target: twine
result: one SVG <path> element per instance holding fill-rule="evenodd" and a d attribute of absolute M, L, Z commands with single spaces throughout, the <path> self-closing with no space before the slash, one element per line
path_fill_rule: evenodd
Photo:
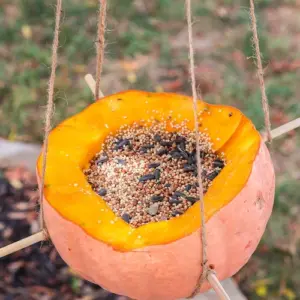
<path fill-rule="evenodd" d="M 191 88 L 192 86 L 193 103 L 194 121 L 196 141 L 196 154 L 197 168 L 198 190 L 200 206 L 201 226 L 201 232 L 202 252 L 201 256 L 202 266 L 202 271 L 195 288 L 193 292 L 189 298 L 194 297 L 199 291 L 204 281 L 206 280 L 208 271 L 209 269 L 207 263 L 207 242 L 205 220 L 204 195 L 203 191 L 202 176 L 202 171 L 200 155 L 200 147 L 199 138 L 200 140 L 199 131 L 199 126 L 197 112 L 197 94 L 195 74 L 194 52 L 193 43 L 192 23 L 191 0 L 186 0 L 186 14 L 188 30 L 189 54 L 190 70 Z"/>
<path fill-rule="evenodd" d="M 263 69 L 260 49 L 257 28 L 257 22 L 255 12 L 254 0 L 250 0 L 250 10 L 251 28 L 253 35 L 253 43 L 255 51 L 255 55 L 257 64 L 257 74 L 259 79 L 260 87 L 262 98 L 262 106 L 264 114 L 264 120 L 266 131 L 267 140 L 270 144 L 272 140 L 271 130 L 271 126 L 269 109 L 268 100 L 266 93 L 264 78 L 264 74 Z"/>
<path fill-rule="evenodd" d="M 106 0 L 99 0 L 100 9 L 99 7 L 98 26 L 97 36 L 96 47 L 97 53 L 96 74 L 96 79 L 95 96 L 95 100 L 99 100 L 99 95 L 101 75 L 103 66 L 104 56 L 105 39 L 106 21 L 106 16 L 107 4 Z"/>
<path fill-rule="evenodd" d="M 48 236 L 44 219 L 43 205 L 43 201 L 45 180 L 46 166 L 47 162 L 48 146 L 49 135 L 51 128 L 51 120 L 53 115 L 54 109 L 54 87 L 56 74 L 57 62 L 57 56 L 59 41 L 59 32 L 60 24 L 62 9 L 62 0 L 57 0 L 55 19 L 55 27 L 53 43 L 52 48 L 52 55 L 51 72 L 48 85 L 48 97 L 45 115 L 45 120 L 44 137 L 42 155 L 43 158 L 42 163 L 42 167 L 41 182 L 39 191 L 40 211 L 40 226 L 46 236 Z"/>

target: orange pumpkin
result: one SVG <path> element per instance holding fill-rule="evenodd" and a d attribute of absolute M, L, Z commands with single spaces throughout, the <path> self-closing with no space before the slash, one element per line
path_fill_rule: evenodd
<path fill-rule="evenodd" d="M 61 123 L 50 133 L 43 201 L 45 221 L 52 241 L 64 260 L 73 270 L 84 278 L 114 293 L 144 300 L 163 300 L 183 298 L 189 296 L 195 288 L 201 269 L 200 208 L 199 201 L 179 217 L 134 228 L 115 215 L 102 198 L 93 191 L 83 173 L 89 162 L 100 149 L 106 136 L 116 131 L 122 125 L 154 117 L 158 120 L 169 118 L 176 122 L 189 120 L 187 126 L 192 130 L 194 125 L 191 98 L 183 95 L 134 91 L 127 91 L 105 97 L 89 106 L 85 110 Z M 213 143 L 213 147 L 218 153 L 223 152 L 227 163 L 204 197 L 208 245 L 208 261 L 214 265 L 220 280 L 232 276 L 246 263 L 256 248 L 272 211 L 274 195 L 274 172 L 269 153 L 260 135 L 251 122 L 237 109 L 229 106 L 213 105 L 198 100 L 199 130 L 208 133 Z M 42 155 L 38 159 L 37 174 L 41 178 Z M 202 292 L 210 287 L 206 282 L 202 287 Z"/>

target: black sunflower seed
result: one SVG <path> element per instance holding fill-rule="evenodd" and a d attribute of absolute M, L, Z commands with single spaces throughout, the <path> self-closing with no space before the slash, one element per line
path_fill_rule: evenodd
<path fill-rule="evenodd" d="M 179 191 L 175 191 L 173 195 L 176 197 L 185 197 L 186 196 L 183 192 Z"/>
<path fill-rule="evenodd" d="M 130 219 L 130 215 L 126 213 L 125 213 L 120 217 L 127 223 L 129 223 L 131 218 Z"/>
<path fill-rule="evenodd" d="M 184 158 L 188 160 L 189 159 L 189 155 L 187 151 L 185 151 L 185 149 L 180 145 L 178 145 L 177 148 L 180 153 L 182 156 Z"/>
<path fill-rule="evenodd" d="M 156 168 L 160 166 L 160 163 L 150 163 L 148 166 L 148 168 Z"/>
<path fill-rule="evenodd" d="M 176 150 L 172 150 L 171 152 L 170 150 L 170 156 L 171 154 L 172 158 L 177 159 L 181 158 L 182 156 L 180 152 Z"/>
<path fill-rule="evenodd" d="M 181 215 L 183 213 L 178 211 L 173 211 L 172 213 L 172 217 L 173 215 L 174 217 L 178 215 Z"/>
<path fill-rule="evenodd" d="M 172 204 L 176 204 L 176 205 L 181 203 L 183 202 L 179 199 L 175 197 L 170 197 L 169 199 L 169 203 Z"/>
<path fill-rule="evenodd" d="M 142 147 L 139 149 L 140 153 L 147 153 L 148 151 L 148 149 L 143 147 Z"/>
<path fill-rule="evenodd" d="M 155 134 L 154 137 L 154 141 L 159 142 L 161 141 L 161 136 L 157 134 Z"/>
<path fill-rule="evenodd" d="M 152 144 L 149 144 L 141 146 L 146 149 L 150 149 L 154 148 L 154 145 Z"/>
<path fill-rule="evenodd" d="M 154 195 L 151 197 L 151 201 L 154 202 L 159 202 L 163 200 L 165 198 L 162 196 L 158 195 Z"/>
<path fill-rule="evenodd" d="M 166 187 L 171 187 L 171 184 L 170 183 L 166 183 L 165 186 Z"/>
<path fill-rule="evenodd" d="M 196 156 L 194 154 L 190 153 L 188 153 L 187 163 L 191 165 L 196 163 Z"/>
<path fill-rule="evenodd" d="M 154 175 L 157 182 L 160 178 L 161 172 L 159 169 L 158 170 L 157 168 L 154 172 Z"/>
<path fill-rule="evenodd" d="M 183 150 L 186 150 L 186 141 L 185 140 L 181 140 L 179 143 L 175 143 L 177 144 L 177 147 L 179 147 Z"/>
<path fill-rule="evenodd" d="M 156 152 L 157 154 L 157 155 L 161 156 L 168 153 L 168 150 L 166 149 L 161 149 Z"/>
<path fill-rule="evenodd" d="M 126 161 L 123 159 L 117 159 L 118 164 L 122 165 L 126 165 Z"/>
<path fill-rule="evenodd" d="M 129 139 L 120 139 L 116 144 L 114 148 L 114 150 L 118 150 L 124 148 L 122 147 L 126 146 L 130 145 L 130 143 Z"/>
<path fill-rule="evenodd" d="M 189 196 L 187 196 L 185 197 L 187 201 L 191 202 L 192 204 L 198 201 L 199 199 L 195 197 Z"/>
<path fill-rule="evenodd" d="M 178 144 L 182 143 L 183 141 L 185 143 L 186 142 L 186 138 L 185 138 L 181 136 L 177 135 L 175 139 L 175 143 Z"/>
<path fill-rule="evenodd" d="M 185 186 L 185 190 L 188 191 L 190 191 L 192 187 L 192 186 L 193 185 L 189 184 Z"/>
<path fill-rule="evenodd" d="M 184 164 L 183 168 L 185 172 L 193 172 L 196 168 L 196 166 L 195 165 L 185 164 Z"/>
<path fill-rule="evenodd" d="M 106 162 L 107 162 L 109 158 L 108 158 L 107 154 L 104 154 L 104 155 L 100 157 L 97 161 L 97 165 L 101 165 Z"/>
<path fill-rule="evenodd" d="M 168 141 L 161 141 L 159 142 L 161 146 L 165 146 L 169 147 L 172 146 L 173 143 Z"/>
<path fill-rule="evenodd" d="M 107 190 L 104 188 L 100 188 L 98 191 L 98 195 L 103 196 L 105 196 L 107 194 Z"/>
<path fill-rule="evenodd" d="M 220 160 L 221 159 L 216 159 L 213 163 L 213 167 L 216 168 L 223 168 L 224 166 L 224 161 Z"/>
<path fill-rule="evenodd" d="M 212 172 L 206 175 L 208 176 L 206 176 L 209 180 L 213 180 L 216 176 L 217 178 L 217 176 L 219 173 L 219 172 L 215 170 L 215 171 Z"/>
<path fill-rule="evenodd" d="M 148 174 L 144 175 L 139 178 L 139 182 L 144 182 L 149 180 L 153 180 L 155 179 L 155 175 L 153 174 Z"/>

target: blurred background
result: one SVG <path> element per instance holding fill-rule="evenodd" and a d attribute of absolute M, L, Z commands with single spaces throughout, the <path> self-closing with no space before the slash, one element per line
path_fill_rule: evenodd
<path fill-rule="evenodd" d="M 185 20 L 183 0 L 109 0 L 106 54 L 101 85 L 104 95 L 127 89 L 138 89 L 191 94 L 188 71 L 187 30 Z M 50 70 L 51 46 L 53 35 L 55 1 L 29 0 L 0 0 L 0 138 L 10 141 L 41 144 L 43 136 L 43 116 L 47 97 L 46 90 Z M 196 54 L 196 70 L 197 84 L 207 102 L 233 105 L 239 108 L 254 122 L 258 129 L 263 129 L 263 113 L 261 108 L 259 87 L 254 63 L 247 0 L 203 0 L 193 1 L 194 25 L 194 43 Z M 299 259 L 300 219 L 300 157 L 299 153 L 300 135 L 298 129 L 273 142 L 272 155 L 277 173 L 277 182 L 274 211 L 264 236 L 257 250 L 249 262 L 234 278 L 248 299 L 300 299 L 300 263 Z M 271 108 L 271 121 L 274 128 L 300 115 L 300 0 L 257 0 L 256 5 L 261 49 L 264 64 L 267 92 Z M 56 81 L 54 125 L 93 102 L 93 98 L 83 79 L 86 73 L 95 73 L 95 47 L 98 0 L 63 0 L 64 11 L 60 37 L 59 62 Z M 117 297 L 77 277 L 63 262 L 49 242 L 20 251 L 0 261 L 0 299 L 113 299 Z M 20 166 L 13 168 L 6 168 L 0 165 L 0 247 L 37 231 L 37 202 L 36 182 L 33 173 Z M 3 144 L 1 151 L 5 151 Z"/>

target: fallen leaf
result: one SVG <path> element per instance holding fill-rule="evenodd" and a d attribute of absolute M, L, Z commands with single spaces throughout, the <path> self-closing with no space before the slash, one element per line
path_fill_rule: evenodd
<path fill-rule="evenodd" d="M 13 125 L 10 131 L 7 139 L 10 141 L 15 141 L 17 137 L 15 125 L 14 127 Z"/>
<path fill-rule="evenodd" d="M 256 294 L 261 297 L 266 297 L 268 293 L 268 289 L 266 285 L 261 285 L 255 288 L 255 290 Z"/>
<path fill-rule="evenodd" d="M 21 30 L 22 34 L 25 39 L 31 39 L 32 35 L 32 31 L 30 26 L 28 25 L 23 25 L 21 28 Z"/>
<path fill-rule="evenodd" d="M 291 289 L 287 288 L 286 288 L 282 291 L 282 295 L 284 295 L 288 300 L 292 300 L 296 299 L 296 295 Z"/>
<path fill-rule="evenodd" d="M 131 83 L 133 84 L 134 83 L 137 81 L 137 77 L 135 73 L 133 72 L 129 72 L 127 75 L 127 80 Z"/>

